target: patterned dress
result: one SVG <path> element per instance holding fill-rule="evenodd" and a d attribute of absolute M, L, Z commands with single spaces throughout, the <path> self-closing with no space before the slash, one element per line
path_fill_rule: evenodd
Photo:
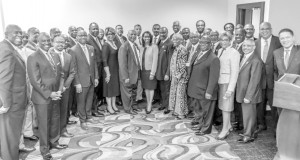
<path fill-rule="evenodd" d="M 170 69 L 171 85 L 170 89 L 169 106 L 169 110 L 173 110 L 175 115 L 182 116 L 187 115 L 188 111 L 187 104 L 187 100 L 186 89 L 188 80 L 186 64 L 188 59 L 188 53 L 186 49 L 183 45 L 179 45 L 181 46 L 176 47 L 172 56 L 170 64 Z"/>

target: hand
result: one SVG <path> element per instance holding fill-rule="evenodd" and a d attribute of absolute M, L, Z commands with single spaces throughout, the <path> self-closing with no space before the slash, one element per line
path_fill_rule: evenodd
<path fill-rule="evenodd" d="M 125 79 L 125 82 L 126 84 L 129 83 L 129 79 Z"/>
<path fill-rule="evenodd" d="M 82 88 L 81 84 L 79 84 L 75 86 L 76 88 L 76 93 L 81 93 L 82 92 Z"/>
<path fill-rule="evenodd" d="M 152 75 L 150 75 L 149 79 L 152 80 L 154 79 L 154 76 Z"/>
<path fill-rule="evenodd" d="M 109 83 L 110 79 L 110 75 L 109 75 L 105 78 L 105 82 L 108 83 Z"/>
<path fill-rule="evenodd" d="M 51 99 L 54 100 L 59 100 L 61 97 L 61 92 L 59 91 L 57 92 L 52 92 L 50 96 Z"/>
<path fill-rule="evenodd" d="M 186 63 L 186 67 L 189 67 L 190 65 L 190 63 Z"/>
<path fill-rule="evenodd" d="M 0 107 L 0 114 L 2 114 L 6 113 L 9 109 L 9 107 L 5 107 L 4 106 Z"/>
<path fill-rule="evenodd" d="M 212 95 L 207 93 L 205 93 L 205 98 L 207 99 L 211 99 L 212 97 Z"/>
<path fill-rule="evenodd" d="M 62 92 L 65 92 L 66 91 L 66 87 L 63 87 Z"/>
<path fill-rule="evenodd" d="M 168 81 L 169 80 L 169 76 L 167 74 L 166 76 L 165 74 L 164 81 Z"/>
<path fill-rule="evenodd" d="M 227 99 L 231 97 L 233 92 L 229 91 L 226 91 L 225 95 L 224 95 L 223 99 Z"/>
<path fill-rule="evenodd" d="M 246 104 L 250 103 L 250 100 L 249 100 L 245 98 L 244 97 L 244 101 L 243 99 L 244 103 L 248 103 Z"/>
<path fill-rule="evenodd" d="M 99 83 L 98 79 L 95 79 L 95 87 L 97 87 Z"/>

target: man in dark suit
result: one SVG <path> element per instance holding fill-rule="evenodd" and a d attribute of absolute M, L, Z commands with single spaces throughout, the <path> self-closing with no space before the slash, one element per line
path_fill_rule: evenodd
<path fill-rule="evenodd" d="M 40 150 L 42 155 L 44 159 L 53 159 L 49 151 L 49 145 L 51 149 L 52 148 L 62 149 L 67 147 L 67 145 L 62 145 L 58 144 L 59 136 L 59 99 L 61 98 L 61 94 L 63 86 L 63 74 L 60 60 L 58 55 L 49 53 L 48 51 L 51 46 L 51 42 L 50 37 L 47 33 L 42 32 L 38 39 L 40 48 L 35 52 L 28 57 L 27 64 L 28 77 L 33 88 L 31 98 L 37 113 L 40 143 Z"/>
<path fill-rule="evenodd" d="M 72 56 L 65 52 L 64 48 L 65 44 L 65 39 L 61 36 L 59 36 L 54 38 L 54 47 L 49 50 L 50 53 L 59 55 L 62 67 L 62 70 L 64 74 L 64 83 L 63 87 L 62 100 L 60 100 L 60 136 L 67 137 L 73 137 L 73 135 L 68 133 L 66 127 L 68 119 L 67 118 L 68 106 L 68 102 L 70 93 L 70 89 L 69 89 L 73 80 L 75 76 L 75 62 L 73 57 L 72 59 Z"/>
<path fill-rule="evenodd" d="M 14 160 L 19 159 L 19 144 L 22 128 L 27 100 L 26 75 L 26 66 L 24 60 L 20 54 L 20 50 L 18 47 L 22 45 L 22 31 L 20 27 L 16 25 L 8 25 L 5 30 L 5 38 L 0 44 L 0 106 L 0 143 L 1 155 L 2 159 L 7 160 Z"/>
<path fill-rule="evenodd" d="M 245 55 L 244 56 L 240 63 L 240 69 L 238 78 L 237 82 L 236 95 L 236 101 L 241 104 L 242 107 L 244 131 L 239 140 L 237 141 L 243 143 L 247 143 L 252 141 L 258 136 L 253 134 L 256 129 L 256 104 L 261 102 L 262 99 L 261 94 L 262 91 L 261 86 L 261 78 L 263 66 L 263 63 L 261 59 L 258 55 L 254 53 L 255 48 L 255 44 L 254 40 L 248 39 L 250 40 L 245 40 L 243 44 L 242 49 Z"/>
<path fill-rule="evenodd" d="M 152 28 L 153 36 L 153 40 L 152 44 L 156 44 L 157 45 L 160 39 L 159 37 L 159 33 L 161 26 L 158 24 L 154 24 Z"/>
<path fill-rule="evenodd" d="M 199 37 L 200 39 L 204 34 L 205 27 L 206 25 L 204 20 L 198 20 L 196 23 L 197 35 L 198 33 Z"/>
<path fill-rule="evenodd" d="M 254 35 L 255 29 L 253 24 L 247 24 L 244 26 L 245 32 L 246 30 L 246 35 L 245 39 L 251 39 L 255 41 L 256 40 L 258 39 L 254 37 Z"/>
<path fill-rule="evenodd" d="M 136 31 L 134 30 L 130 30 L 127 35 L 128 39 L 124 44 L 120 47 L 118 55 L 119 66 L 120 84 L 121 96 L 125 112 L 131 114 L 135 115 L 136 113 L 140 111 L 137 107 L 136 101 L 136 97 L 138 81 L 140 78 L 140 73 L 141 67 L 139 59 L 139 51 L 137 46 L 138 45 L 133 42 L 136 40 Z"/>
<path fill-rule="evenodd" d="M 92 113 L 92 115 L 96 117 L 101 117 L 105 115 L 99 111 L 98 110 L 98 106 L 100 106 L 102 105 L 104 100 L 103 93 L 103 81 L 102 72 L 103 68 L 102 55 L 102 47 L 103 43 L 101 41 L 99 37 L 99 27 L 97 23 L 94 22 L 89 25 L 89 33 L 87 39 L 87 44 L 93 46 L 94 50 L 95 57 L 97 68 L 99 79 L 99 83 L 102 85 L 98 85 L 95 89 L 95 92 L 93 100 Z"/>
<path fill-rule="evenodd" d="M 272 28 L 270 23 L 268 22 L 263 22 L 260 26 L 260 34 L 261 38 L 256 41 L 255 40 L 256 49 L 255 53 L 260 57 L 264 63 L 263 75 L 262 80 L 262 102 L 257 105 L 257 120 L 258 126 L 257 133 L 263 130 L 267 129 L 265 116 L 266 114 L 266 107 L 268 101 L 269 107 L 270 105 L 272 118 L 274 124 L 273 128 L 275 132 L 275 129 L 277 124 L 278 118 L 277 109 L 272 105 L 273 103 L 273 99 L 274 77 L 274 64 L 273 51 L 281 47 L 278 37 L 272 35 Z"/>
<path fill-rule="evenodd" d="M 220 70 L 220 62 L 217 56 L 212 52 L 211 47 L 211 39 L 207 36 L 203 36 L 200 40 L 200 46 L 201 52 L 194 54 L 189 67 L 188 70 L 190 77 L 188 84 L 187 94 L 191 99 L 191 105 L 193 105 L 195 116 L 194 122 L 198 122 L 198 125 L 194 126 L 193 129 L 196 130 L 196 135 L 201 135 L 211 134 L 213 114 L 214 116 L 215 103 L 217 99 L 218 83 L 219 76 Z"/>
<path fill-rule="evenodd" d="M 99 79 L 98 73 L 98 69 L 95 58 L 95 51 L 93 47 L 87 44 L 87 34 L 84 30 L 80 30 L 77 34 L 77 39 L 78 43 L 68 51 L 74 58 L 76 64 L 75 71 L 76 72 L 74 80 L 74 85 L 76 86 L 77 98 L 76 96 L 77 102 L 77 108 L 79 115 L 80 125 L 83 130 L 88 130 L 87 121 L 94 124 L 99 122 L 92 118 L 92 110 L 91 112 L 93 101 L 94 92 L 94 88 L 99 84 L 98 77 Z"/>
<path fill-rule="evenodd" d="M 116 29 L 116 33 L 117 33 L 114 39 L 115 45 L 116 43 L 117 48 L 120 48 L 122 44 L 124 44 L 127 40 L 128 39 L 124 36 L 123 35 L 123 29 L 122 25 L 118 25 L 114 28 Z"/>
<path fill-rule="evenodd" d="M 170 81 L 170 77 L 169 79 L 170 73 L 170 66 L 169 66 L 172 53 L 169 52 L 169 48 L 170 48 L 172 44 L 171 40 L 168 37 L 168 29 L 165 27 L 161 27 L 160 32 L 160 40 L 158 44 L 159 51 L 158 56 L 157 69 L 156 74 L 156 78 L 158 81 L 158 87 L 160 92 L 161 98 L 161 107 L 158 108 L 158 110 L 164 110 L 168 108 L 169 104 Z"/>

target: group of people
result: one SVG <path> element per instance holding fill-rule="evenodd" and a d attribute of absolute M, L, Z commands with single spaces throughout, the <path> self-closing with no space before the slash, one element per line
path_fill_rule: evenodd
<path fill-rule="evenodd" d="M 93 117 L 104 117 L 101 107 L 105 103 L 107 113 L 114 115 L 121 111 L 118 106 L 122 105 L 126 113 L 134 115 L 141 111 L 138 105 L 145 96 L 147 104 L 144 112 L 150 115 L 154 103 L 160 105 L 158 109 L 166 114 L 170 113 L 178 119 L 188 118 L 192 119 L 191 125 L 196 135 L 202 136 L 211 133 L 212 125 L 223 124 L 222 129 L 216 139 L 224 141 L 233 130 L 243 130 L 237 142 L 246 143 L 254 141 L 260 131 L 267 129 L 266 118 L 266 105 L 270 105 L 273 124 L 271 128 L 276 136 L 276 128 L 279 115 L 278 130 L 283 124 L 285 131 L 280 130 L 277 135 L 279 154 L 288 157 L 299 157 L 299 133 L 299 112 L 282 109 L 272 106 L 273 98 L 274 82 L 287 73 L 300 74 L 300 47 L 295 45 L 294 34 L 291 29 L 282 29 L 277 36 L 272 35 L 272 25 L 268 22 L 260 23 L 258 39 L 254 37 L 255 27 L 251 24 L 241 25 L 225 24 L 223 34 L 206 27 L 205 21 L 200 20 L 196 22 L 196 32 L 192 33 L 188 27 L 182 29 L 179 20 L 173 23 L 173 34 L 169 35 L 168 29 L 157 24 L 153 25 L 152 32 L 146 31 L 142 33 L 142 27 L 138 24 L 128 31 L 127 38 L 123 35 L 123 25 L 118 25 L 114 28 L 108 27 L 103 30 L 94 22 L 90 24 L 88 33 L 81 27 L 70 26 L 68 30 L 69 36 L 64 34 L 57 28 L 52 28 L 49 35 L 34 27 L 28 29 L 27 33 L 22 31 L 18 25 L 7 25 L 5 32 L 5 38 L 0 44 L 0 131 L 1 155 L 4 160 L 18 160 L 19 151 L 33 151 L 35 148 L 25 147 L 23 139 L 40 140 L 40 151 L 45 160 L 53 159 L 50 153 L 50 148 L 63 149 L 68 145 L 58 143 L 60 137 L 71 137 L 75 136 L 67 131 L 66 126 L 77 123 L 69 119 L 71 114 L 79 118 L 80 126 L 84 131 L 89 129 L 87 123 L 102 123 Z M 293 143 L 293 148 L 287 145 Z M 39 132 L 35 135 L 34 129 Z"/>

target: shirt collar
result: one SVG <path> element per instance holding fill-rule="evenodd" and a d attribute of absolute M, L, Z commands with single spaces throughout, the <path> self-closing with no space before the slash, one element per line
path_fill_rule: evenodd
<path fill-rule="evenodd" d="M 16 46 L 7 39 L 4 39 L 9 43 L 10 43 L 13 48 L 19 52 L 21 49 L 17 46 Z"/>
<path fill-rule="evenodd" d="M 286 49 L 285 47 L 284 50 L 285 51 L 291 51 L 294 45 L 290 46 L 290 47 Z"/>
<path fill-rule="evenodd" d="M 252 52 L 248 54 L 244 54 L 245 59 L 248 59 L 254 52 L 253 50 Z"/>
<path fill-rule="evenodd" d="M 86 47 L 86 44 L 82 45 L 81 43 L 77 43 L 83 48 Z"/>
<path fill-rule="evenodd" d="M 198 46 L 199 45 L 199 41 L 198 43 L 194 45 L 192 43 L 192 48 L 193 46 L 195 50 Z"/>

